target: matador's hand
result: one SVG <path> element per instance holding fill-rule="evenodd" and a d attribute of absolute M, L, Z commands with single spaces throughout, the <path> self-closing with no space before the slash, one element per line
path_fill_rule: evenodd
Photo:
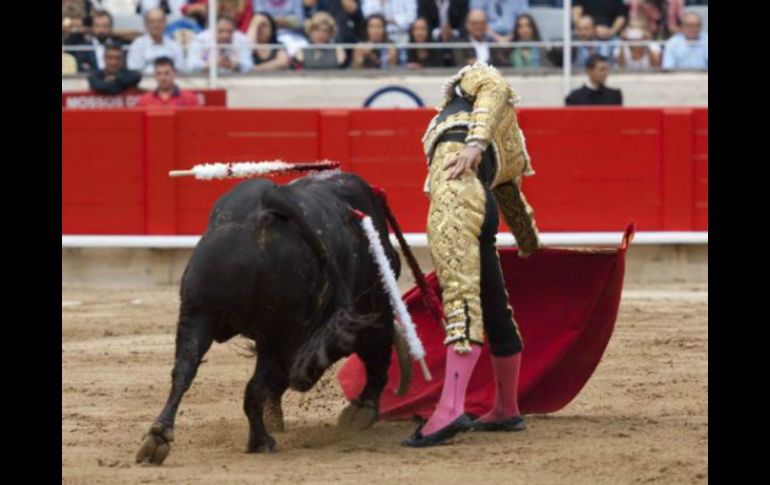
<path fill-rule="evenodd" d="M 483 152 L 480 147 L 473 145 L 466 145 L 461 151 L 446 161 L 443 168 L 445 171 L 451 169 L 448 179 L 450 180 L 459 178 L 462 175 L 466 173 L 475 173 L 480 163 L 482 154 Z"/>

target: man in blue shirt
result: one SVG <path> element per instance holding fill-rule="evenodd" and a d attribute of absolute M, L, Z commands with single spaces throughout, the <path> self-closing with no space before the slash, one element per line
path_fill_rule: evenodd
<path fill-rule="evenodd" d="M 666 42 L 663 55 L 662 68 L 667 70 L 680 69 L 708 69 L 708 34 L 701 31 L 702 21 L 699 15 L 693 12 L 685 12 L 682 21 L 682 31 L 674 35 Z M 689 44 L 696 41 L 698 44 Z"/>

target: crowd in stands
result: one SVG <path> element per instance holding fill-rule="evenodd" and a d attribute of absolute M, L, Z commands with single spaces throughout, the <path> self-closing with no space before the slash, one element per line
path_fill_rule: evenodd
<path fill-rule="evenodd" d="M 170 59 L 176 71 L 199 74 L 210 70 L 215 57 L 220 72 L 251 72 L 290 69 L 385 69 L 397 66 L 413 69 L 461 66 L 478 61 L 521 70 L 563 66 L 564 56 L 560 46 L 503 45 L 499 43 L 556 41 L 560 38 L 542 38 L 536 17 L 529 13 L 533 7 L 562 7 L 562 0 L 219 0 L 216 25 L 208 26 L 208 0 L 62 0 L 62 74 L 89 73 L 96 84 L 104 78 L 132 86 L 135 77 L 124 74 L 123 70 L 153 74 L 156 58 Z M 573 41 L 594 43 L 574 46 L 570 55 L 575 68 L 585 68 L 593 55 L 605 57 L 612 69 L 641 70 L 660 68 L 668 70 L 708 69 L 708 37 L 699 14 L 687 10 L 691 5 L 708 5 L 705 0 L 572 0 Z M 115 18 L 129 15 L 141 20 L 140 31 L 114 33 Z M 116 65 L 117 48 L 126 51 L 125 67 Z M 219 46 L 216 57 L 209 50 L 213 36 Z M 435 48 L 405 48 L 410 44 L 439 45 Z M 441 43 L 467 43 L 463 46 L 440 47 Z M 625 45 L 621 40 L 648 44 Z M 348 44 L 344 49 L 332 44 Z"/>

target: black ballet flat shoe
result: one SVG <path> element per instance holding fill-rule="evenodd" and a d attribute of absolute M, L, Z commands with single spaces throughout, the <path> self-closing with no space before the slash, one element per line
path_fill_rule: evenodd
<path fill-rule="evenodd" d="M 526 429 L 526 422 L 522 416 L 518 416 L 502 420 L 489 422 L 483 422 L 479 420 L 472 421 L 472 429 L 475 431 L 485 431 L 489 432 L 506 431 L 521 431 Z"/>
<path fill-rule="evenodd" d="M 421 433 L 423 426 L 419 427 L 412 436 L 401 443 L 403 446 L 414 447 L 425 447 L 437 445 L 451 438 L 457 434 L 471 429 L 472 421 L 467 414 L 462 414 L 450 424 L 432 434 L 425 436 Z"/>

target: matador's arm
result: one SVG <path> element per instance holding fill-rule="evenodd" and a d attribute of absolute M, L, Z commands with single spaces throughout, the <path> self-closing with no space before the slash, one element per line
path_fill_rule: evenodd
<path fill-rule="evenodd" d="M 471 122 L 465 143 L 479 142 L 484 149 L 490 143 L 497 128 L 503 118 L 512 108 L 510 101 L 515 96 L 510 86 L 497 72 L 487 68 L 472 69 L 463 76 L 459 85 L 462 91 L 474 99 L 474 107 L 471 117 Z"/>

